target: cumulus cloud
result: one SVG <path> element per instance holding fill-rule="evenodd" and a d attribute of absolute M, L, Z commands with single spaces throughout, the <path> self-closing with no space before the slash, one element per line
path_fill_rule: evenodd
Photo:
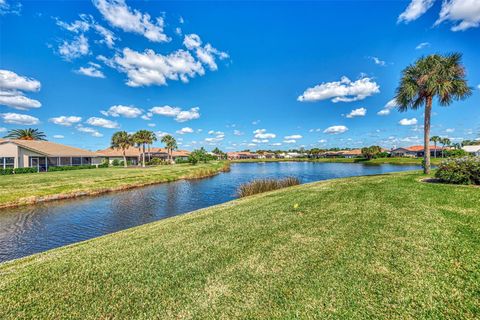
<path fill-rule="evenodd" d="M 85 67 L 80 67 L 79 69 L 75 70 L 76 73 L 91 77 L 98 78 L 105 78 L 105 77 L 104 73 L 100 70 L 101 66 L 95 63 L 91 62 L 89 62 L 89 66 Z"/>
<path fill-rule="evenodd" d="M 183 43 L 186 48 L 190 50 L 196 49 L 202 45 L 202 42 L 200 38 L 197 34 L 187 34 L 189 35 L 185 35 Z"/>
<path fill-rule="evenodd" d="M 369 58 L 377 65 L 382 66 L 386 66 L 386 62 L 377 57 L 373 56 Z"/>
<path fill-rule="evenodd" d="M 398 106 L 395 99 L 391 99 L 393 100 L 388 101 L 383 108 L 383 109 L 376 113 L 378 114 L 376 115 L 385 116 L 390 114 L 392 109 L 396 108 Z"/>
<path fill-rule="evenodd" d="M 103 133 L 102 135 L 97 129 L 89 127 L 86 127 L 80 124 L 76 126 L 76 129 L 80 132 L 87 133 L 94 137 L 103 137 Z"/>
<path fill-rule="evenodd" d="M 445 21 L 451 21 L 457 24 L 450 29 L 453 31 L 463 31 L 480 25 L 480 2 L 477 0 L 452 0 L 448 1 L 444 1 L 440 12 L 439 17 L 435 23 L 435 25 L 438 25 Z"/>
<path fill-rule="evenodd" d="M 200 37 L 196 34 L 189 34 L 185 35 L 183 43 L 185 47 L 189 50 L 194 51 L 198 60 L 204 64 L 209 66 L 210 70 L 214 71 L 218 69 L 216 62 L 217 57 L 222 60 L 228 58 L 229 56 L 227 53 L 220 51 L 212 46 L 212 45 L 208 43 L 202 47 L 202 41 Z"/>
<path fill-rule="evenodd" d="M 418 44 L 415 49 L 418 50 L 420 50 L 424 48 L 430 47 L 430 43 L 428 42 L 421 42 L 423 43 Z"/>
<path fill-rule="evenodd" d="M 21 3 L 17 1 L 5 0 L 0 0 L 0 16 L 4 15 L 9 14 L 19 15 L 22 7 Z"/>
<path fill-rule="evenodd" d="M 317 143 L 323 144 L 327 142 L 327 140 L 325 139 L 321 139 L 317 141 L 319 142 Z"/>
<path fill-rule="evenodd" d="M 294 134 L 294 135 L 285 136 L 284 139 L 289 140 L 297 140 L 303 138 L 303 136 L 298 134 Z"/>
<path fill-rule="evenodd" d="M 161 131 L 156 131 L 155 134 L 158 140 L 159 139 L 160 139 L 169 134 L 169 133 Z"/>
<path fill-rule="evenodd" d="M 114 129 L 119 128 L 119 124 L 117 122 L 102 118 L 96 117 L 91 117 L 85 122 L 88 124 L 94 126 L 106 128 L 110 129 Z"/>
<path fill-rule="evenodd" d="M 58 48 L 58 52 L 65 60 L 69 61 L 82 56 L 86 55 L 90 53 L 88 38 L 81 34 L 75 37 L 72 41 L 68 41 L 64 40 Z"/>
<path fill-rule="evenodd" d="M 40 123 L 39 119 L 35 117 L 29 115 L 13 113 L 2 113 L 4 114 L 0 114 L 0 118 L 2 118 L 4 122 L 5 123 L 9 124 L 26 125 L 36 125 Z"/>
<path fill-rule="evenodd" d="M 207 134 L 212 135 L 222 135 L 225 133 L 221 131 L 217 131 L 211 130 L 207 132 L 209 133 Z"/>
<path fill-rule="evenodd" d="M 288 140 L 283 140 L 283 143 L 289 144 L 293 144 L 296 143 L 296 140 L 292 139 L 286 139 Z"/>
<path fill-rule="evenodd" d="M 397 22 L 399 23 L 403 22 L 407 23 L 414 20 L 418 19 L 421 16 L 434 4 L 435 0 L 412 0 L 407 7 L 404 12 L 401 13 L 398 18 Z"/>
<path fill-rule="evenodd" d="M 58 125 L 65 126 L 70 126 L 74 124 L 79 123 L 82 119 L 81 117 L 75 116 L 60 116 L 58 117 L 54 117 L 49 119 L 49 122 L 51 122 Z"/>
<path fill-rule="evenodd" d="M 267 130 L 265 129 L 258 129 L 254 131 L 253 130 L 254 136 L 254 138 L 259 139 L 272 139 L 276 137 L 276 134 L 271 133 L 267 133 Z"/>
<path fill-rule="evenodd" d="M 7 70 L 0 70 L 0 104 L 5 105 L 20 110 L 26 110 L 41 107 L 41 103 L 37 100 L 31 99 L 24 95 L 23 91 L 38 92 L 41 86 L 40 82 L 34 79 L 19 75 L 14 72 Z"/>
<path fill-rule="evenodd" d="M 455 132 L 455 128 L 448 128 L 444 131 L 447 133 L 451 133 Z"/>
<path fill-rule="evenodd" d="M 239 130 L 234 130 L 233 133 L 235 136 L 240 136 L 244 135 L 244 132 L 242 132 Z"/>
<path fill-rule="evenodd" d="M 120 29 L 126 32 L 134 33 L 142 35 L 149 40 L 153 42 L 166 42 L 170 40 L 164 32 L 164 21 L 162 17 L 153 18 L 147 13 L 143 13 L 135 9 L 131 9 L 125 2 L 124 0 L 93 0 L 93 3 L 100 12 L 105 20 L 112 26 Z"/>
<path fill-rule="evenodd" d="M 177 134 L 181 134 L 181 135 L 189 133 L 193 133 L 195 131 L 191 128 L 189 127 L 185 127 L 181 129 L 176 131 Z"/>
<path fill-rule="evenodd" d="M 101 111 L 102 114 L 106 116 L 119 117 L 121 116 L 127 118 L 136 118 L 142 115 L 143 111 L 140 109 L 136 107 L 132 106 L 119 105 L 115 105 L 110 107 L 107 111 Z"/>
<path fill-rule="evenodd" d="M 346 126 L 340 125 L 334 125 L 336 126 L 331 126 L 327 128 L 323 131 L 323 133 L 332 134 L 339 134 L 344 133 L 349 130 L 348 129 Z"/>
<path fill-rule="evenodd" d="M 53 135 L 53 138 L 58 139 L 62 139 L 65 137 L 62 135 Z"/>
<path fill-rule="evenodd" d="M 403 126 L 407 126 L 416 125 L 418 122 L 416 118 L 408 119 L 406 118 L 399 120 L 399 124 Z"/>
<path fill-rule="evenodd" d="M 363 107 L 352 110 L 348 115 L 347 113 L 346 117 L 349 118 L 360 117 L 364 117 L 366 115 L 367 111 L 367 109 Z"/>
<path fill-rule="evenodd" d="M 308 89 L 296 99 L 299 101 L 304 102 L 311 102 L 330 99 L 333 103 L 340 102 L 348 102 L 362 100 L 369 96 L 380 92 L 378 84 L 370 78 L 365 76 L 353 82 L 347 77 L 343 76 L 340 81 L 322 83 L 314 87 Z"/>
<path fill-rule="evenodd" d="M 154 107 L 150 109 L 150 113 L 170 117 L 174 117 L 177 122 L 185 122 L 191 120 L 197 119 L 200 117 L 199 108 L 195 107 L 188 110 L 183 110 L 178 107 L 172 107 L 167 105 L 165 106 L 160 106 Z"/>

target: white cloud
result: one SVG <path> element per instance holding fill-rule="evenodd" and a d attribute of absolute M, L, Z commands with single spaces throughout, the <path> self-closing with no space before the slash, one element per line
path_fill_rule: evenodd
<path fill-rule="evenodd" d="M 14 72 L 7 70 L 0 70 L 0 104 L 5 105 L 20 110 L 26 110 L 41 107 L 41 103 L 37 100 L 32 99 L 25 97 L 23 91 L 27 91 L 34 92 L 39 91 L 41 86 L 40 82 L 34 79 L 18 75 Z"/>
<path fill-rule="evenodd" d="M 212 135 L 222 135 L 225 133 L 221 131 L 217 131 L 211 130 L 207 132 L 209 133 L 207 134 Z"/>
<path fill-rule="evenodd" d="M 169 133 L 161 131 L 157 131 L 156 133 L 155 131 L 155 135 L 156 135 L 158 139 L 160 139 L 165 136 L 169 134 Z"/>
<path fill-rule="evenodd" d="M 84 126 L 80 124 L 76 126 L 76 129 L 80 132 L 87 133 L 94 137 L 103 137 L 103 133 L 102 135 L 97 129 L 89 127 L 84 127 Z"/>
<path fill-rule="evenodd" d="M 89 54 L 90 52 L 88 40 L 83 34 L 79 35 L 69 42 L 64 40 L 58 49 L 58 53 L 65 59 L 69 61 L 82 56 Z"/>
<path fill-rule="evenodd" d="M 115 105 L 110 107 L 107 111 L 101 111 L 102 114 L 106 116 L 119 117 L 121 116 L 127 118 L 136 118 L 142 115 L 143 111 L 137 107 L 131 106 L 117 105 Z"/>
<path fill-rule="evenodd" d="M 156 127 L 156 124 L 154 123 L 148 123 L 147 126 L 152 127 Z"/>
<path fill-rule="evenodd" d="M 89 62 L 89 65 L 91 66 L 85 67 L 80 67 L 79 69 L 75 70 L 76 73 L 91 77 L 98 78 L 105 78 L 105 77 L 104 73 L 100 70 L 101 66 L 95 63 L 91 62 Z"/>
<path fill-rule="evenodd" d="M 178 107 L 172 107 L 167 105 L 165 106 L 160 106 L 154 107 L 149 110 L 152 114 L 163 115 L 161 116 L 175 117 L 176 122 L 185 122 L 191 120 L 200 118 L 199 108 L 195 107 L 188 110 L 183 110 Z"/>
<path fill-rule="evenodd" d="M 477 88 L 480 90 L 480 84 L 476 86 L 478 87 Z"/>
<path fill-rule="evenodd" d="M 177 134 L 181 134 L 181 135 L 189 133 L 193 133 L 195 131 L 191 128 L 189 127 L 185 127 L 181 129 L 176 131 Z"/>
<path fill-rule="evenodd" d="M 60 116 L 58 117 L 50 118 L 49 121 L 55 124 L 63 126 L 70 126 L 76 123 L 79 123 L 82 119 L 81 117 L 75 116 Z"/>
<path fill-rule="evenodd" d="M 201 46 L 202 44 L 202 42 L 200 38 L 197 34 L 187 34 L 189 35 L 185 35 L 183 43 L 186 48 L 190 50 L 193 50 Z"/>
<path fill-rule="evenodd" d="M 141 117 L 141 119 L 145 120 L 150 121 L 153 115 L 153 113 L 152 112 L 148 112 L 144 114 Z"/>
<path fill-rule="evenodd" d="M 296 143 L 296 140 L 292 139 L 287 139 L 289 140 L 285 140 L 282 142 L 288 144 L 292 144 Z"/>
<path fill-rule="evenodd" d="M 188 51 L 180 50 L 175 51 L 167 55 L 157 54 L 154 50 L 148 49 L 143 52 L 138 52 L 129 48 L 124 48 L 121 54 L 117 53 L 113 58 L 109 60 L 105 58 L 104 62 L 108 65 L 117 69 L 117 70 L 126 74 L 128 79 L 126 82 L 127 85 L 133 87 L 156 85 L 162 86 L 167 84 L 167 80 L 177 81 L 179 80 L 185 83 L 197 75 L 202 76 L 205 74 L 205 70 L 200 62 L 196 60 Z"/>
<path fill-rule="evenodd" d="M 36 125 L 40 123 L 39 119 L 35 117 L 29 115 L 13 113 L 2 113 L 4 114 L 0 114 L 0 118 L 2 118 L 4 122 L 5 123 L 9 124 L 28 125 Z"/>
<path fill-rule="evenodd" d="M 418 122 L 416 118 L 409 119 L 405 118 L 403 120 L 402 118 L 399 122 L 400 125 L 405 126 L 416 125 Z"/>
<path fill-rule="evenodd" d="M 102 118 L 96 117 L 91 117 L 85 122 L 88 124 L 94 126 L 112 129 L 119 128 L 119 124 L 117 122 Z"/>
<path fill-rule="evenodd" d="M 104 18 L 106 20 L 113 26 L 119 28 L 124 31 L 143 35 L 143 36 L 153 42 L 166 42 L 170 40 L 164 33 L 164 21 L 162 17 L 159 17 L 152 19 L 149 14 L 138 11 L 127 6 L 124 0 L 94 0 L 93 2 Z"/>
<path fill-rule="evenodd" d="M 272 139 L 276 137 L 276 135 L 272 133 L 268 133 L 267 134 L 266 129 L 258 129 L 254 131 L 253 130 L 254 136 L 257 139 Z"/>
<path fill-rule="evenodd" d="M 174 117 L 181 111 L 181 108 L 176 107 L 172 107 L 167 105 L 165 106 L 159 106 L 151 108 L 150 111 L 153 115 L 154 114 L 165 116 Z"/>
<path fill-rule="evenodd" d="M 353 82 L 345 76 L 343 76 L 340 81 L 322 83 L 314 87 L 307 89 L 302 95 L 297 98 L 298 101 L 305 102 L 311 102 L 330 99 L 333 103 L 340 102 L 348 102 L 362 100 L 369 96 L 380 92 L 378 84 L 369 77 L 363 77 Z"/>
<path fill-rule="evenodd" d="M 423 42 L 419 44 L 418 44 L 415 49 L 418 50 L 425 48 L 430 47 L 430 43 L 428 42 Z"/>
<path fill-rule="evenodd" d="M 296 134 L 294 135 L 285 136 L 284 139 L 289 140 L 293 140 L 291 139 L 297 140 L 303 138 L 303 136 L 301 135 Z"/>
<path fill-rule="evenodd" d="M 2 127 L 0 127 L 0 132 L 5 132 L 8 130 L 6 128 Z"/>
<path fill-rule="evenodd" d="M 370 56 L 371 61 L 372 59 L 376 65 L 382 66 L 386 66 L 386 62 L 382 60 L 377 57 L 372 56 L 371 58 Z"/>
<path fill-rule="evenodd" d="M 200 116 L 199 109 L 198 107 L 194 107 L 189 110 L 182 111 L 177 114 L 175 118 L 176 121 L 179 122 L 185 122 L 191 120 L 198 119 Z"/>
<path fill-rule="evenodd" d="M 447 133 L 451 133 L 455 132 L 455 128 L 448 128 L 444 131 Z"/>
<path fill-rule="evenodd" d="M 346 126 L 340 125 L 335 125 L 337 126 L 333 126 L 326 128 L 323 132 L 323 133 L 334 134 L 339 134 L 344 133 L 349 130 L 348 129 Z"/>
<path fill-rule="evenodd" d="M 385 116 L 390 114 L 392 109 L 396 108 L 398 106 L 395 99 L 391 99 L 393 100 L 388 101 L 383 108 L 383 109 L 376 113 L 378 114 L 376 115 Z"/>
<path fill-rule="evenodd" d="M 53 138 L 58 139 L 62 139 L 65 137 L 62 135 L 53 135 Z"/>
<path fill-rule="evenodd" d="M 260 123 L 262 121 L 260 120 L 254 120 L 253 122 L 252 120 L 252 125 L 256 125 Z"/>
<path fill-rule="evenodd" d="M 435 23 L 435 25 L 438 25 L 445 21 L 459 22 L 455 25 L 450 29 L 453 31 L 462 31 L 466 30 L 470 28 L 478 27 L 480 24 L 480 2 L 477 0 L 450 0 L 442 2 L 442 7 L 438 19 Z"/>
<path fill-rule="evenodd" d="M 109 48 L 113 48 L 115 44 L 115 41 L 118 40 L 118 39 L 113 32 L 102 26 L 98 24 L 95 24 L 94 27 L 97 33 L 103 37 L 104 38 L 98 42 L 103 43 L 105 43 Z"/>
<path fill-rule="evenodd" d="M 272 146 L 280 146 L 283 144 L 278 142 L 276 143 L 269 144 Z"/>
<path fill-rule="evenodd" d="M 362 107 L 353 110 L 348 114 L 345 116 L 348 118 L 360 117 L 364 117 L 366 115 L 367 111 L 367 109 Z"/>
<path fill-rule="evenodd" d="M 234 130 L 233 133 L 235 136 L 240 136 L 244 135 L 244 132 L 242 132 L 239 130 Z"/>
<path fill-rule="evenodd" d="M 418 19 L 421 16 L 434 4 L 435 0 L 411 0 L 410 4 L 407 7 L 404 12 L 402 12 L 399 16 L 397 21 L 398 23 L 403 22 L 407 23 L 414 20 Z"/>
<path fill-rule="evenodd" d="M 21 3 L 17 1 L 17 2 L 10 3 L 12 1 L 0 0 L 0 16 L 7 14 L 10 14 L 19 15 L 22 7 Z"/>
<path fill-rule="evenodd" d="M 323 144 L 327 142 L 327 140 L 325 139 L 321 139 L 317 141 L 319 142 L 317 143 Z"/>
<path fill-rule="evenodd" d="M 259 144 L 262 143 L 268 143 L 269 141 L 269 139 L 252 139 L 252 142 L 255 143 Z"/>

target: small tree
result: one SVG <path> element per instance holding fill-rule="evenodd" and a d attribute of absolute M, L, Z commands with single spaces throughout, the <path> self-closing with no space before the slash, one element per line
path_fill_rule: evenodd
<path fill-rule="evenodd" d="M 439 136 L 432 136 L 430 139 L 430 141 L 434 142 L 434 146 L 435 148 L 434 153 L 434 157 L 437 158 L 437 143 L 439 143 L 440 142 L 442 138 Z"/>
<path fill-rule="evenodd" d="M 370 160 L 375 157 L 375 156 L 381 152 L 381 147 L 377 146 L 372 146 L 368 147 L 365 147 L 361 149 L 361 152 L 364 157 L 369 160 Z"/>
<path fill-rule="evenodd" d="M 134 142 L 132 136 L 125 131 L 120 131 L 115 133 L 114 133 L 111 139 L 111 148 L 114 149 L 118 150 L 122 150 L 124 167 L 128 166 L 126 158 L 126 150 L 133 146 Z"/>
<path fill-rule="evenodd" d="M 146 144 L 150 145 L 155 141 L 157 140 L 156 136 L 153 131 L 145 130 L 138 130 L 132 137 L 133 141 L 137 146 L 142 147 L 142 167 L 145 167 L 145 160 Z"/>
<path fill-rule="evenodd" d="M 172 161 L 172 151 L 178 148 L 177 143 L 174 137 L 170 135 L 164 135 L 166 136 L 162 137 L 161 142 L 164 143 L 167 150 L 169 162 L 171 163 Z"/>
<path fill-rule="evenodd" d="M 444 156 L 444 152 L 445 146 L 450 146 L 451 144 L 451 140 L 448 138 L 440 138 L 440 141 L 439 141 L 442 145 L 442 159 Z"/>

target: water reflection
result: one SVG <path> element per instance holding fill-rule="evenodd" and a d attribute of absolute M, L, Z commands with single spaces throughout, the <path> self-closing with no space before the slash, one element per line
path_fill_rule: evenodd
<path fill-rule="evenodd" d="M 255 163 L 233 164 L 230 172 L 204 179 L 174 182 L 124 191 L 101 196 L 59 201 L 18 208 L 0 210 L 0 262 L 17 258 L 117 231 L 228 201 L 234 199 L 238 185 L 256 178 L 296 176 L 303 183 L 334 178 L 420 169 L 416 166 L 405 166 L 385 165 L 373 166 L 358 164 L 315 163 L 303 162 L 280 162 L 278 163 Z"/>

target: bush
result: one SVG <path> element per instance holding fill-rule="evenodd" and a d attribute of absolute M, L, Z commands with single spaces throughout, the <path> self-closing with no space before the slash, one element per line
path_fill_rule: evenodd
<path fill-rule="evenodd" d="M 444 153 L 445 157 L 464 157 L 469 155 L 467 152 L 461 149 L 455 149 L 451 150 L 445 150 Z"/>
<path fill-rule="evenodd" d="M 14 169 L 12 168 L 7 168 L 5 169 L 0 169 L 0 175 L 9 175 L 14 173 Z"/>
<path fill-rule="evenodd" d="M 458 184 L 471 184 L 480 185 L 480 157 L 463 157 L 461 158 L 452 158 L 442 161 L 437 170 L 435 174 L 436 178 L 440 179 L 445 182 L 449 183 Z"/>
<path fill-rule="evenodd" d="M 36 173 L 38 172 L 37 168 L 29 167 L 25 167 L 27 168 L 15 168 L 14 171 L 15 174 L 19 174 L 32 173 Z"/>
<path fill-rule="evenodd" d="M 64 171 L 78 170 L 85 169 L 94 169 L 97 167 L 94 165 L 81 165 L 79 166 L 67 166 L 49 167 L 48 170 L 49 172 Z"/>
<path fill-rule="evenodd" d="M 181 158 L 177 158 L 175 161 L 176 164 L 181 164 L 188 163 L 190 162 L 188 158 L 187 159 Z"/>
<path fill-rule="evenodd" d="M 152 158 L 151 160 L 146 162 L 147 165 L 166 165 L 167 163 L 167 162 L 159 158 Z"/>
<path fill-rule="evenodd" d="M 109 166 L 109 162 L 107 161 L 106 161 L 102 162 L 102 163 L 98 165 L 98 168 L 108 168 Z"/>
<path fill-rule="evenodd" d="M 283 188 L 300 184 L 299 179 L 294 177 L 288 177 L 281 179 L 260 179 L 254 180 L 250 183 L 242 184 L 239 188 L 237 193 L 239 197 L 243 197 L 265 192 L 269 191 Z"/>
<path fill-rule="evenodd" d="M 111 162 L 112 166 L 119 166 L 120 165 L 120 161 L 117 159 L 115 159 Z"/>

